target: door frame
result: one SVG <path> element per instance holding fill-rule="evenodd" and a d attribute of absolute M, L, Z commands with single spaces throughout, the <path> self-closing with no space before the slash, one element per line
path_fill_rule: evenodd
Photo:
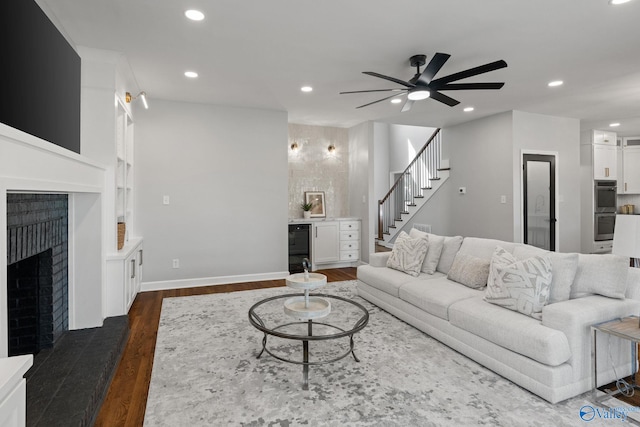
<path fill-rule="evenodd" d="M 560 161 L 558 152 L 554 151 L 534 150 L 522 149 L 520 153 L 519 172 L 520 177 L 519 184 L 519 191 L 520 197 L 519 212 L 517 213 L 518 223 L 520 226 L 519 234 L 520 242 L 524 242 L 526 230 L 524 226 L 524 207 L 525 203 L 524 196 L 524 187 L 525 183 L 524 168 L 524 155 L 536 155 L 551 156 L 555 157 L 555 170 L 554 179 L 555 183 L 554 187 L 555 197 L 555 209 L 554 216 L 556 220 L 555 225 L 554 249 L 557 253 L 560 250 L 559 245 L 559 240 L 561 225 L 559 210 L 559 206 L 563 199 L 559 192 L 559 177 Z"/>

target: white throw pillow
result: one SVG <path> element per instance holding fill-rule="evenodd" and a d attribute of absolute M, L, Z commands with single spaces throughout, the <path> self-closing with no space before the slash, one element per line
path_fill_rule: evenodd
<path fill-rule="evenodd" d="M 450 271 L 455 258 L 462 244 L 463 240 L 463 236 L 453 236 L 451 237 L 445 237 L 444 245 L 442 250 L 436 271 L 446 274 Z"/>
<path fill-rule="evenodd" d="M 420 273 L 421 269 L 428 247 L 427 239 L 423 238 L 410 238 L 406 232 L 402 231 L 396 239 L 390 256 L 387 262 L 387 267 L 401 271 L 412 276 L 417 277 Z"/>
<path fill-rule="evenodd" d="M 474 289 L 480 289 L 486 286 L 489 273 L 489 261 L 467 254 L 458 253 L 455 258 L 447 276 L 448 279 L 459 283 Z"/>
<path fill-rule="evenodd" d="M 611 254 L 579 254 L 579 258 L 578 267 L 572 287 L 570 298 L 573 299 L 595 294 L 614 298 L 625 299 L 627 277 L 629 268 L 629 258 Z"/>
<path fill-rule="evenodd" d="M 548 254 L 551 260 L 553 274 L 548 305 L 549 304 L 565 301 L 570 299 L 571 289 L 578 267 L 578 253 L 564 253 L 552 252 L 528 245 L 518 245 L 513 252 L 514 256 L 518 259 L 526 259 L 537 255 L 542 256 Z"/>
<path fill-rule="evenodd" d="M 444 245 L 445 237 L 423 232 L 412 228 L 410 231 L 409 236 L 413 238 L 423 237 L 427 239 L 428 243 L 428 249 L 422 267 L 421 271 L 428 274 L 432 275 L 435 273 Z"/>
<path fill-rule="evenodd" d="M 534 257 L 519 261 L 505 250 L 495 264 L 493 280 L 489 282 L 485 294 L 486 301 L 529 316 L 538 319 L 542 319 L 542 310 L 548 301 L 552 277 L 552 270 L 551 261 L 548 255 Z M 516 261 L 507 265 L 502 263 L 510 256 Z"/>

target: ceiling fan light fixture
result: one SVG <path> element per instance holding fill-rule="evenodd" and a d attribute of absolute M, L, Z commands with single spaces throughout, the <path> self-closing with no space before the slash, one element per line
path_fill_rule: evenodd
<path fill-rule="evenodd" d="M 430 97 L 430 91 L 422 88 L 416 88 L 411 90 L 410 90 L 407 96 L 409 100 L 416 101 L 426 99 Z"/>
<path fill-rule="evenodd" d="M 474 107 L 468 106 L 470 107 L 466 107 L 462 110 L 465 112 L 470 112 L 474 111 Z"/>
<path fill-rule="evenodd" d="M 185 11 L 185 16 L 189 19 L 195 21 L 200 21 L 204 20 L 205 16 L 202 12 L 194 9 L 190 9 Z"/>
<path fill-rule="evenodd" d="M 314 89 L 310 86 L 304 86 L 299 89 L 303 92 L 307 92 L 306 93 L 314 91 L 312 90 Z"/>
<path fill-rule="evenodd" d="M 548 86 L 551 87 L 557 87 L 563 85 L 564 82 L 561 80 L 556 80 L 548 83 Z"/>
<path fill-rule="evenodd" d="M 613 122 L 615 123 L 610 123 L 609 126 L 612 127 L 619 127 L 620 125 L 620 123 L 618 122 Z"/>

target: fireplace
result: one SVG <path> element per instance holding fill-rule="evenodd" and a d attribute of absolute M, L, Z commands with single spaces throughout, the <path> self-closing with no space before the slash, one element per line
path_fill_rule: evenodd
<path fill-rule="evenodd" d="M 64 194 L 7 194 L 7 289 L 9 356 L 22 354 L 37 353 L 42 349 L 52 347 L 57 339 L 69 328 L 68 263 L 68 196 Z"/>

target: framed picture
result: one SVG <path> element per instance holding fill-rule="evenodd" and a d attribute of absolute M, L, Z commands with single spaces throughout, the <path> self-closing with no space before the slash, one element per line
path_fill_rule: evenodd
<path fill-rule="evenodd" d="M 325 196 L 324 192 L 314 191 L 316 192 L 305 192 L 305 203 L 312 203 L 311 217 L 326 217 Z"/>

